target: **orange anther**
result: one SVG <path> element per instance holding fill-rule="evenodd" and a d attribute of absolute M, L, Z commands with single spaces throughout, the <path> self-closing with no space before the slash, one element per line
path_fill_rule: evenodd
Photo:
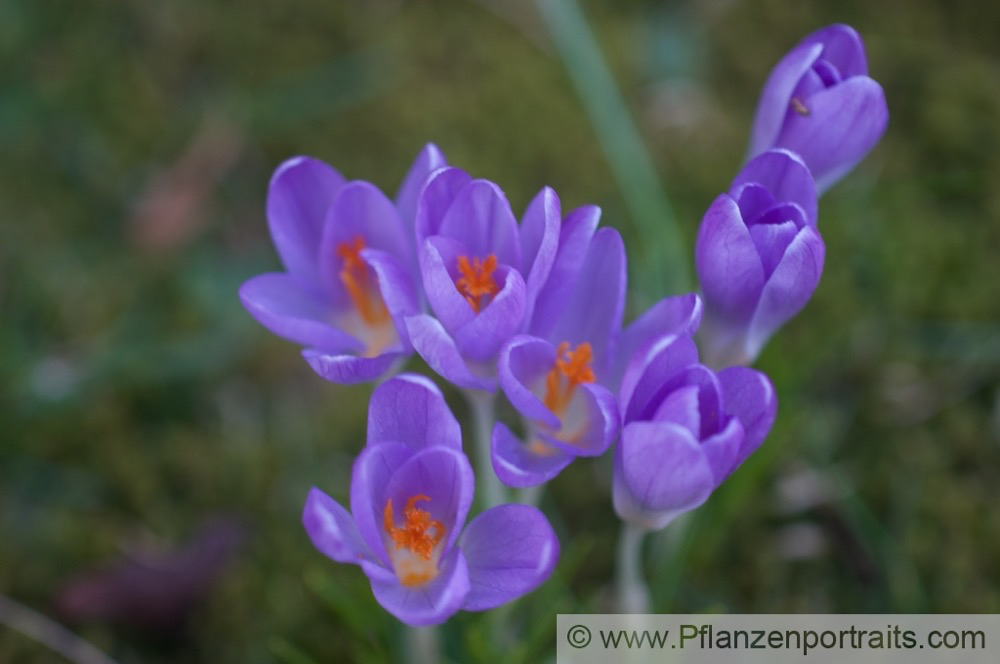
<path fill-rule="evenodd" d="M 557 347 L 555 364 L 546 376 L 546 392 L 543 402 L 554 414 L 561 415 L 569 404 L 577 386 L 581 384 L 595 382 L 596 378 L 591 366 L 593 358 L 592 346 L 586 342 L 580 344 L 571 351 L 569 342 L 563 342 Z"/>
<path fill-rule="evenodd" d="M 340 272 L 339 277 L 362 320 L 369 326 L 377 326 L 389 322 L 390 317 L 384 302 L 375 284 L 373 284 L 367 267 L 360 255 L 365 246 L 362 236 L 358 235 L 352 241 L 338 244 L 336 248 L 337 255 L 343 260 L 343 266 Z"/>
<path fill-rule="evenodd" d="M 495 296 L 500 290 L 492 275 L 498 264 L 496 255 L 490 254 L 483 262 L 477 257 L 473 259 L 471 263 L 467 256 L 459 256 L 457 263 L 458 270 L 462 276 L 455 283 L 457 288 L 476 313 L 480 312 L 483 305 L 483 298 Z"/>
<path fill-rule="evenodd" d="M 429 512 L 415 507 L 416 503 L 430 500 L 428 496 L 421 494 L 412 496 L 408 499 L 404 511 L 404 524 L 398 528 L 395 524 L 391 498 L 387 501 L 384 512 L 384 528 L 395 544 L 396 549 L 406 549 L 426 560 L 430 560 L 434 548 L 443 538 L 445 530 L 441 522 L 431 519 Z"/>

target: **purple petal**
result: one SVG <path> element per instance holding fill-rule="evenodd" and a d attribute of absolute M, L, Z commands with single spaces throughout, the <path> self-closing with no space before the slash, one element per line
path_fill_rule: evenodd
<path fill-rule="evenodd" d="M 456 286 L 458 256 L 467 255 L 467 251 L 461 243 L 450 238 L 436 236 L 427 239 L 422 246 L 420 256 L 421 273 L 426 294 L 432 310 L 446 329 L 453 333 L 472 320 L 477 314 Z"/>
<path fill-rule="evenodd" d="M 478 257 L 484 259 L 491 254 L 496 255 L 500 263 L 515 266 L 521 266 L 521 254 L 517 223 L 506 197 L 497 185 L 486 180 L 474 180 L 460 191 L 448 209 L 438 230 L 438 234 L 457 240 L 465 246 L 470 253 L 470 257 Z"/>
<path fill-rule="evenodd" d="M 384 516 L 386 496 L 386 488 L 394 474 L 403 464 L 417 453 L 413 448 L 403 443 L 390 442 L 366 446 L 354 461 L 350 489 L 351 512 L 361 537 L 382 564 L 391 567 L 391 562 L 385 547 Z"/>
<path fill-rule="evenodd" d="M 790 102 L 793 92 L 802 78 L 820 56 L 823 50 L 823 45 L 803 42 L 790 51 L 774 68 L 765 84 L 757 107 L 754 121 L 749 154 L 755 156 L 773 147 L 777 147 L 776 142 L 788 113 Z"/>
<path fill-rule="evenodd" d="M 521 335 L 513 338 L 501 349 L 497 364 L 499 385 L 510 402 L 521 415 L 530 420 L 540 422 L 553 429 L 559 428 L 560 421 L 533 392 L 532 387 L 542 379 L 552 368 L 555 362 L 555 349 L 545 340 L 525 335 Z"/>
<path fill-rule="evenodd" d="M 269 227 L 274 244 L 288 272 L 310 283 L 319 283 L 318 249 L 329 209 L 335 196 L 346 181 L 335 169 L 323 162 L 309 157 L 297 157 L 285 161 L 275 172 L 270 182 L 266 206 Z"/>
<path fill-rule="evenodd" d="M 387 381 L 375 389 L 369 401 L 367 439 L 369 444 L 387 441 L 401 442 L 417 449 L 437 445 L 462 450 L 461 429 L 440 391 L 434 383 L 425 377 L 412 374 L 403 374 Z"/>
<path fill-rule="evenodd" d="M 427 315 L 419 315 L 406 318 L 407 331 L 414 348 L 433 370 L 446 379 L 461 387 L 484 390 L 492 392 L 496 390 L 496 380 L 479 376 L 473 373 L 456 346 L 454 341 L 436 319 Z"/>
<path fill-rule="evenodd" d="M 529 316 L 533 310 L 539 293 L 549 276 L 559 247 L 559 241 L 561 221 L 561 208 L 558 196 L 550 187 L 544 187 L 529 205 L 524 215 L 520 230 L 520 238 L 522 261 L 521 270 L 526 276 L 526 310 Z"/>
<path fill-rule="evenodd" d="M 776 145 L 799 153 L 815 178 L 818 192 L 822 193 L 856 165 L 878 142 L 885 130 L 888 120 L 888 113 L 883 90 L 877 82 L 865 76 L 857 76 L 809 97 L 804 102 L 808 109 L 807 116 L 792 112 L 776 141 Z"/>
<path fill-rule="evenodd" d="M 574 347 L 583 342 L 591 343 L 594 359 L 593 368 L 599 380 L 607 379 L 610 368 L 610 345 L 616 342 L 620 333 L 624 311 L 626 280 L 626 261 L 623 241 L 615 229 L 607 228 L 598 231 L 592 241 L 567 304 L 549 339 L 557 343 L 568 342 Z"/>
<path fill-rule="evenodd" d="M 396 514 L 402 514 L 407 501 L 415 496 L 424 495 L 429 499 L 419 502 L 418 507 L 430 513 L 431 517 L 443 524 L 446 535 L 443 551 L 449 551 L 463 528 L 474 495 L 474 475 L 468 460 L 461 451 L 441 446 L 426 447 L 417 452 L 396 469 L 385 486 L 381 498 L 377 498 L 373 508 L 384 511 L 390 499 Z"/>
<path fill-rule="evenodd" d="M 802 309 L 811 297 L 817 286 L 822 272 L 825 254 L 825 246 L 818 232 L 811 227 L 804 227 L 786 250 L 783 257 L 764 287 L 759 299 L 759 303 L 748 328 L 746 347 L 747 357 L 755 358 L 773 333 Z"/>
<path fill-rule="evenodd" d="M 616 366 L 612 379 L 605 384 L 616 390 L 620 386 L 622 376 L 628 362 L 638 350 L 652 342 L 655 338 L 676 335 L 693 336 L 700 324 L 702 315 L 702 301 L 695 293 L 684 295 L 671 296 L 663 299 L 645 312 L 625 329 L 616 350 Z"/>
<path fill-rule="evenodd" d="M 370 249 L 361 252 L 360 257 L 369 268 L 374 272 L 379 293 L 390 315 L 403 347 L 408 353 L 411 349 L 405 325 L 405 318 L 420 313 L 420 306 L 414 279 L 411 273 L 400 259 L 386 252 Z"/>
<path fill-rule="evenodd" d="M 396 206 L 407 229 L 413 229 L 419 196 L 431 173 L 448 165 L 443 153 L 432 143 L 428 143 L 419 153 L 405 176 L 395 198 Z M 413 236 L 412 232 L 405 238 L 409 241 Z"/>
<path fill-rule="evenodd" d="M 806 221 L 809 225 L 816 226 L 818 215 L 816 186 L 811 173 L 803 161 L 795 154 L 786 150 L 767 150 L 746 164 L 731 185 L 730 196 L 739 201 L 741 189 L 748 184 L 757 184 L 768 190 L 776 201 L 789 201 L 798 204 L 805 213 Z"/>
<path fill-rule="evenodd" d="M 678 515 L 701 505 L 709 496 L 715 485 L 710 466 L 701 447 L 686 428 L 667 422 L 633 422 L 624 428 L 615 453 L 613 496 L 615 509 L 621 518 L 651 529 L 662 528 Z"/>
<path fill-rule="evenodd" d="M 765 275 L 765 279 L 771 276 L 788 247 L 797 235 L 799 230 L 794 221 L 785 221 L 778 223 L 771 223 L 755 224 L 749 228 L 750 235 L 758 252 Z"/>
<path fill-rule="evenodd" d="M 544 436 L 546 441 L 574 456 L 601 456 L 610 446 L 620 429 L 620 418 L 615 397 L 609 390 L 595 383 L 588 383 L 579 385 L 562 419 L 562 425 L 560 429 Z"/>
<path fill-rule="evenodd" d="M 664 421 L 674 423 L 686 429 L 696 438 L 700 437 L 701 425 L 701 419 L 699 409 L 699 387 L 695 385 L 686 385 L 672 391 L 663 399 L 650 419 L 657 421 Z"/>
<path fill-rule="evenodd" d="M 491 458 L 494 469 L 499 479 L 508 486 L 520 488 L 536 486 L 553 478 L 573 461 L 574 457 L 554 447 L 547 449 L 545 454 L 534 453 L 526 444 L 521 441 L 503 424 L 498 422 L 494 428 L 491 441 Z"/>
<path fill-rule="evenodd" d="M 308 535 L 316 548 L 325 555 L 338 562 L 358 564 L 361 560 L 373 560 L 372 554 L 362 538 L 353 518 L 347 510 L 325 493 L 314 486 L 308 494 L 303 513 L 303 523 Z"/>
<path fill-rule="evenodd" d="M 744 428 L 744 438 L 736 456 L 735 465 L 742 464 L 760 445 L 768 434 L 776 418 L 777 406 L 776 393 L 768 377 L 763 373 L 744 367 L 732 367 L 721 371 L 718 375 L 721 386 L 726 411 L 738 418 Z"/>
<path fill-rule="evenodd" d="M 744 438 L 744 430 L 740 421 L 736 417 L 731 417 L 721 431 L 703 440 L 701 446 L 713 475 L 714 483 L 716 487 L 738 466 L 738 457 Z"/>
<path fill-rule="evenodd" d="M 619 401 L 623 422 L 627 423 L 637 419 L 648 419 L 652 414 L 667 391 L 677 386 L 682 378 L 682 371 L 698 362 L 698 350 L 693 340 L 686 336 L 667 336 L 650 344 L 636 354 L 630 362 L 623 378 Z"/>
<path fill-rule="evenodd" d="M 470 522 L 459 543 L 468 563 L 470 589 L 462 608 L 471 612 L 491 609 L 533 591 L 549 577 L 559 558 L 560 548 L 558 539 L 545 516 L 535 507 L 517 504 L 507 504 L 484 511 Z"/>
<path fill-rule="evenodd" d="M 552 329 L 558 320 L 574 287 L 577 276 L 586 257 L 589 245 L 599 223 L 601 210 L 594 206 L 585 206 L 572 211 L 564 220 L 560 231 L 558 251 L 548 277 L 537 297 L 528 328 L 529 333 L 548 339 Z"/>
<path fill-rule="evenodd" d="M 833 64 L 844 78 L 856 76 L 864 76 L 868 74 L 866 56 L 862 40 L 856 31 L 848 25 L 840 24 L 834 24 L 818 30 L 805 38 L 802 43 L 823 45 L 822 58 Z"/>
<path fill-rule="evenodd" d="M 704 216 L 697 238 L 696 249 L 696 264 L 706 306 L 716 316 L 732 323 L 749 322 L 764 284 L 763 268 L 755 246 L 734 200 L 724 193 L 714 201 Z"/>
<path fill-rule="evenodd" d="M 521 326 L 525 311 L 525 284 L 520 274 L 512 268 L 502 265 L 494 272 L 494 277 L 501 289 L 484 308 L 471 320 L 454 332 L 454 339 L 463 356 L 477 362 L 492 362 L 501 348 L 517 331 Z"/>
<path fill-rule="evenodd" d="M 446 213 L 458 195 L 473 179 L 462 169 L 451 167 L 446 167 L 431 174 L 418 198 L 415 226 L 417 247 L 419 247 L 427 237 L 437 235 Z"/>
<path fill-rule="evenodd" d="M 419 586 L 409 587 L 401 585 L 393 576 L 390 580 L 383 575 L 371 576 L 371 585 L 374 596 L 381 606 L 401 621 L 412 626 L 436 625 L 444 622 L 461 608 L 470 588 L 469 575 L 465 558 L 460 550 L 456 549 L 442 560 L 438 575 L 431 581 Z"/>
<path fill-rule="evenodd" d="M 354 384 L 374 381 L 390 372 L 396 363 L 405 358 L 407 354 L 402 352 L 394 351 L 385 352 L 373 357 L 360 357 L 356 355 L 329 353 L 313 348 L 302 350 L 302 355 L 306 361 L 319 376 L 331 382 L 339 384 Z"/>
<path fill-rule="evenodd" d="M 335 352 L 357 351 L 364 347 L 361 341 L 349 334 L 333 326 L 334 312 L 330 304 L 321 297 L 302 287 L 295 277 L 282 273 L 270 273 L 257 276 L 245 282 L 240 288 L 239 295 L 244 307 L 259 322 L 272 333 L 300 344 L 319 347 Z"/>

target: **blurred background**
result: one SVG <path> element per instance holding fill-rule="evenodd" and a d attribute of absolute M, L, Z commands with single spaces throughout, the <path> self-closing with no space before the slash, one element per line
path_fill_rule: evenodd
<path fill-rule="evenodd" d="M 820 201 L 820 229 L 827 243 L 826 274 L 806 310 L 774 338 L 759 362 L 779 390 L 779 419 L 766 444 L 700 510 L 648 541 L 647 570 L 656 610 L 675 612 L 1000 612 L 1000 275 L 1000 4 L 946 0 L 799 2 L 722 0 L 583 2 L 474 1 L 136 0 L 8 0 L 0 4 L 0 317 L 0 594 L 69 626 L 119 662 L 384 662 L 402 657 L 401 628 L 375 602 L 359 569 L 333 563 L 312 548 L 299 522 L 304 496 L 313 484 L 346 499 L 351 460 L 363 443 L 368 386 L 337 387 L 314 376 L 293 345 L 270 335 L 243 311 L 235 294 L 242 280 L 280 266 L 268 235 L 263 206 L 270 173 L 286 157 L 308 153 L 392 193 L 422 144 L 433 140 L 455 165 L 501 184 L 518 214 L 543 184 L 557 189 L 565 210 L 593 202 L 626 238 L 633 292 L 631 311 L 684 287 L 670 272 L 694 279 L 689 266 L 663 256 L 690 258 L 701 214 L 742 165 L 758 93 L 771 67 L 807 33 L 832 22 L 850 23 L 866 40 L 871 75 L 885 87 L 891 122 L 880 147 Z M 518 638 L 492 640 L 489 616 L 462 613 L 443 628 L 444 653 L 454 662 L 536 662 L 554 656 L 555 613 L 608 611 L 617 522 L 606 493 L 607 465 L 577 462 L 554 482 L 542 503 L 563 541 L 563 558 L 553 579 L 507 614 Z M 0 626 L 0 662 L 61 661 L 20 631 Z M 620 91 L 604 89 L 591 33 Z M 448 394 L 461 418 L 464 403 Z"/>

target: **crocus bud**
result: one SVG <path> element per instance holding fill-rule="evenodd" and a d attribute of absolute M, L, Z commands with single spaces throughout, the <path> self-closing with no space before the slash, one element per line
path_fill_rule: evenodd
<path fill-rule="evenodd" d="M 880 85 L 868 76 L 864 46 L 858 33 L 848 26 L 839 24 L 826 27 L 808 36 L 781 60 L 771 73 L 765 85 L 757 108 L 751 140 L 750 157 L 755 156 L 771 148 L 785 148 L 799 154 L 812 172 L 821 193 L 852 169 L 878 142 L 887 125 L 888 113 L 883 91 Z"/>
<path fill-rule="evenodd" d="M 696 265 L 702 289 L 705 312 L 699 336 L 705 363 L 717 368 L 751 364 L 772 334 L 803 308 L 818 284 L 824 263 L 825 246 L 816 228 L 816 191 L 809 171 L 796 154 L 782 150 L 770 150 L 751 160 L 734 181 L 729 193 L 720 195 L 712 204 L 703 218 L 696 244 Z"/>

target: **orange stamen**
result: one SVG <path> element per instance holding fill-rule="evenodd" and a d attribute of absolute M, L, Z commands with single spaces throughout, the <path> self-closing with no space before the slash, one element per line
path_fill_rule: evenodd
<path fill-rule="evenodd" d="M 498 264 L 496 255 L 490 254 L 483 262 L 477 257 L 470 263 L 468 256 L 459 256 L 457 263 L 458 270 L 462 275 L 455 283 L 458 290 L 477 314 L 481 311 L 484 297 L 492 297 L 500 291 L 492 275 Z"/>
<path fill-rule="evenodd" d="M 561 415 L 569 404 L 577 386 L 581 384 L 595 382 L 596 378 L 590 365 L 593 359 L 593 353 L 591 345 L 586 342 L 579 344 L 574 350 L 570 350 L 569 342 L 563 342 L 557 347 L 555 364 L 545 377 L 546 391 L 543 402 L 554 414 Z"/>
<path fill-rule="evenodd" d="M 395 525 L 391 498 L 387 501 L 384 512 L 384 528 L 395 544 L 396 549 L 406 549 L 425 560 L 430 560 L 435 546 L 440 542 L 446 532 L 440 521 L 433 520 L 428 512 L 414 506 L 418 502 L 430 500 L 428 496 L 421 494 L 409 497 L 404 510 L 404 523 L 400 528 Z"/>
<path fill-rule="evenodd" d="M 339 243 L 336 248 L 337 255 L 343 260 L 343 266 L 339 274 L 341 280 L 362 320 L 370 326 L 377 326 L 389 322 L 390 317 L 384 302 L 376 286 L 371 280 L 368 269 L 359 253 L 366 247 L 362 236 L 357 235 L 352 242 Z"/>

